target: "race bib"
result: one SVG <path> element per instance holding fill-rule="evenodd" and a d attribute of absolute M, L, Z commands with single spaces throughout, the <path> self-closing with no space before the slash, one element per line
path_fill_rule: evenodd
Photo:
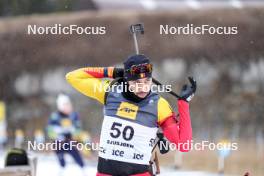
<path fill-rule="evenodd" d="M 148 165 L 151 157 L 151 152 L 154 145 L 154 142 L 158 128 L 155 127 L 153 128 L 141 125 L 130 121 L 109 116 L 105 116 L 102 127 L 100 141 L 100 147 L 99 156 L 106 159 L 110 159 L 120 161 L 131 163 L 142 164 Z"/>

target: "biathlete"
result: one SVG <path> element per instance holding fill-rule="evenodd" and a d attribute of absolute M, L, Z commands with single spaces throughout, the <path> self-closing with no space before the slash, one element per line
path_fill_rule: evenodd
<path fill-rule="evenodd" d="M 153 141 L 155 139 L 158 128 L 162 129 L 165 137 L 177 146 L 180 151 L 186 152 L 190 149 L 179 144 L 191 143 L 192 137 L 192 130 L 189 109 L 189 102 L 193 96 L 196 90 L 196 81 L 189 77 L 191 85 L 184 85 L 180 94 L 180 98 L 177 103 L 178 103 L 179 120 L 176 120 L 176 115 L 167 101 L 156 92 L 151 91 L 152 79 L 152 65 L 147 57 L 141 54 L 130 56 L 124 63 L 124 68 L 104 67 L 91 67 L 81 68 L 68 73 L 66 76 L 67 81 L 76 89 L 83 94 L 98 101 L 104 105 L 104 118 L 101 131 L 100 140 L 100 146 L 97 170 L 97 176 L 126 176 L 130 175 L 137 176 L 149 176 L 149 163 L 151 156 L 151 152 L 154 146 Z M 103 78 L 111 78 L 116 79 L 113 81 L 107 80 Z"/>
<path fill-rule="evenodd" d="M 57 156 L 61 169 L 64 169 L 66 165 L 64 155 L 67 154 L 71 155 L 75 161 L 81 168 L 83 170 L 85 165 L 82 157 L 80 153 L 77 148 L 73 147 L 70 147 L 72 142 L 74 141 L 76 146 L 77 142 L 74 138 L 80 134 L 81 130 L 81 123 L 79 117 L 79 115 L 73 109 L 73 107 L 70 99 L 67 95 L 63 94 L 59 94 L 57 98 L 57 111 L 52 113 L 49 119 L 48 124 L 47 131 L 49 138 L 59 144 L 64 144 L 65 148 L 61 147 L 58 147 L 55 152 Z"/>

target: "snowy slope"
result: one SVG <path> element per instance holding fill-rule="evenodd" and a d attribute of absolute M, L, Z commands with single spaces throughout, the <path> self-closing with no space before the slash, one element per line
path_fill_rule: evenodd
<path fill-rule="evenodd" d="M 66 155 L 65 157 L 67 162 L 67 166 L 64 170 L 60 169 L 57 159 L 54 154 L 50 154 L 42 155 L 44 154 L 39 154 L 37 155 L 38 159 L 37 176 L 48 176 L 46 175 L 53 176 L 92 176 L 96 174 L 96 163 L 92 163 L 91 161 L 87 161 L 85 170 L 81 170 L 74 162 L 70 157 Z M 172 175 L 179 176 L 220 176 L 217 174 L 213 174 L 204 172 L 192 171 L 176 171 L 172 169 L 168 168 L 161 168 L 162 174 L 161 172 L 160 176 L 174 176 Z M 3 153 L 1 153 L 0 158 L 0 164 L 1 168 L 3 168 L 4 162 Z"/>

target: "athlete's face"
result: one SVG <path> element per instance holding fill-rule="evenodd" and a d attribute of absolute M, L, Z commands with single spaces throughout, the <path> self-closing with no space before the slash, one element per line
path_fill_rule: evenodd
<path fill-rule="evenodd" d="M 64 107 L 60 110 L 65 114 L 68 115 L 72 113 L 73 111 L 73 107 L 71 103 L 66 103 L 62 106 Z"/>
<path fill-rule="evenodd" d="M 145 98 L 148 94 L 151 88 L 152 80 L 151 78 L 143 78 L 141 79 L 134 80 L 132 81 L 128 81 L 129 85 L 129 90 L 139 97 L 141 98 Z"/>

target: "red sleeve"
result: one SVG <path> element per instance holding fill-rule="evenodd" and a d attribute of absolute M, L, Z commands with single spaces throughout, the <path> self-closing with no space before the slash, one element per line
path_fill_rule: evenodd
<path fill-rule="evenodd" d="M 84 71 L 95 78 L 104 78 L 109 77 L 107 78 L 112 78 L 113 76 L 114 67 L 88 67 L 84 69 Z"/>
<path fill-rule="evenodd" d="M 167 118 L 160 126 L 162 128 L 164 135 L 170 142 L 174 143 L 181 152 L 186 152 L 190 150 L 192 137 L 192 130 L 190 117 L 189 108 L 189 104 L 183 100 L 179 100 L 178 103 L 178 107 L 179 115 L 180 119 L 178 123 L 176 120 L 175 115 L 173 115 Z"/>

